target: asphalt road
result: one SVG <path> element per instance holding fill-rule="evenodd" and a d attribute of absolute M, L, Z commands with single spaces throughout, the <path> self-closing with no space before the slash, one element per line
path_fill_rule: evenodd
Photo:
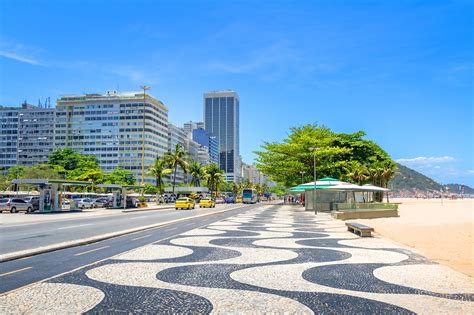
<path fill-rule="evenodd" d="M 44 232 L 36 231 L 37 235 L 54 233 L 50 230 L 77 224 L 77 228 L 72 228 L 65 230 L 59 230 L 58 235 L 53 234 L 52 238 L 61 236 L 71 238 L 89 236 L 93 233 L 97 234 L 150 224 L 156 222 L 175 219 L 189 216 L 187 220 L 175 223 L 167 224 L 159 227 L 114 238 L 83 246 L 78 246 L 16 260 L 0 263 L 0 293 L 7 292 L 26 285 L 46 279 L 100 261 L 135 248 L 174 236 L 196 228 L 201 227 L 262 205 L 223 205 L 212 210 L 216 211 L 235 207 L 235 209 L 203 217 L 192 218 L 193 211 L 154 211 L 147 214 L 141 213 L 123 215 L 125 216 L 87 219 L 92 225 L 78 227 L 83 223 L 78 223 L 79 220 L 64 222 L 55 222 L 35 224 L 30 227 L 25 226 L 22 230 L 23 235 L 34 234 L 33 230 L 37 229 Z M 15 234 L 12 230 L 8 237 Z M 4 243 L 2 235 L 2 248 Z M 48 228 L 50 232 L 45 232 Z"/>
<path fill-rule="evenodd" d="M 216 208 L 206 208 L 202 209 L 197 207 L 195 210 L 173 210 L 175 209 L 138 212 L 124 213 L 120 212 L 115 215 L 71 219 L 67 220 L 57 220 L 44 222 L 17 224 L 0 226 L 0 255 L 6 254 L 18 251 L 26 250 L 54 244 L 92 237 L 105 234 L 178 219 L 186 218 L 206 213 L 209 213 L 236 207 L 236 204 L 226 204 L 222 205 L 217 205 Z"/>

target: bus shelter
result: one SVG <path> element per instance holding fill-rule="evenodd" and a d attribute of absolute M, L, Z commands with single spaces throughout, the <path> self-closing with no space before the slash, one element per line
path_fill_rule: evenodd
<path fill-rule="evenodd" d="M 112 192 L 112 203 L 111 208 L 116 209 L 122 209 L 131 208 L 135 207 L 133 200 L 130 195 L 133 193 L 129 192 L 134 189 L 140 189 L 143 194 L 144 186 L 140 185 L 131 185 L 109 184 L 100 184 L 96 187 L 104 188 Z M 131 197 L 127 199 L 127 196 Z"/>
<path fill-rule="evenodd" d="M 12 181 L 13 184 L 22 185 L 36 186 L 39 193 L 39 213 L 44 213 L 59 212 L 63 211 L 62 206 L 63 197 L 62 194 L 66 186 L 74 187 L 77 186 L 88 186 L 93 184 L 92 182 L 80 181 L 74 181 L 55 179 L 17 179 Z M 75 210 L 71 204 L 70 211 Z"/>

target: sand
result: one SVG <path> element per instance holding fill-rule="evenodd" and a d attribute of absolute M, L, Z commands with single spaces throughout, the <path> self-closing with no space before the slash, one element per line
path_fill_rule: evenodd
<path fill-rule="evenodd" d="M 473 254 L 474 250 L 473 236 L 474 222 L 474 199 L 448 200 L 444 199 L 442 204 L 440 199 L 406 199 L 394 199 L 390 202 L 400 202 L 398 218 L 388 218 L 355 220 L 359 222 L 373 227 L 376 233 L 413 248 L 421 254 L 434 261 L 452 268 L 474 278 Z"/>

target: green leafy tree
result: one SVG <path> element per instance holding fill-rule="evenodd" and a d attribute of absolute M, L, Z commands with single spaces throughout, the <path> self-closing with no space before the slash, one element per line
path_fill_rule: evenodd
<path fill-rule="evenodd" d="M 215 163 L 214 163 L 207 165 L 205 168 L 207 183 L 208 187 L 211 192 L 211 194 L 213 193 L 217 194 L 217 193 L 224 182 L 223 177 L 224 171 L 220 169 L 218 165 Z"/>
<path fill-rule="evenodd" d="M 144 187 L 144 193 L 147 194 L 154 194 L 159 193 L 159 188 L 150 184 L 146 183 Z"/>
<path fill-rule="evenodd" d="M 48 164 L 53 165 L 61 166 L 67 171 L 74 170 L 78 168 L 80 163 L 85 159 L 89 159 L 98 160 L 93 156 L 87 156 L 79 153 L 71 148 L 66 148 L 62 149 L 58 149 L 51 153 L 48 159 Z"/>
<path fill-rule="evenodd" d="M 191 161 L 188 168 L 188 172 L 191 176 L 191 185 L 197 187 L 201 186 L 201 180 L 205 178 L 205 169 L 201 163 L 195 161 Z"/>
<path fill-rule="evenodd" d="M 287 194 L 288 193 L 288 189 L 281 184 L 278 184 L 274 186 L 269 188 L 268 191 L 269 193 L 273 193 L 279 196 L 282 196 Z"/>
<path fill-rule="evenodd" d="M 164 185 L 163 180 L 164 177 L 172 173 L 172 171 L 168 166 L 167 161 L 158 157 L 157 157 L 154 164 L 149 168 L 149 174 L 155 177 L 156 181 L 156 186 L 158 190 L 159 193 L 162 194 Z"/>
<path fill-rule="evenodd" d="M 175 193 L 176 179 L 176 175 L 178 167 L 182 169 L 184 173 L 187 173 L 188 168 L 187 155 L 180 144 L 176 144 L 175 150 L 170 152 L 167 152 L 164 157 L 165 160 L 168 165 L 173 171 L 173 194 Z"/>
<path fill-rule="evenodd" d="M 104 183 L 109 184 L 130 185 L 131 185 L 135 184 L 135 180 L 134 175 L 131 171 L 126 170 L 120 167 L 116 167 L 113 171 L 107 174 L 105 174 L 104 179 Z"/>
<path fill-rule="evenodd" d="M 23 166 L 13 166 L 9 168 L 8 169 L 7 174 L 7 178 L 10 180 L 17 179 L 21 179 L 25 178 L 25 175 L 27 171 L 27 168 Z"/>
<path fill-rule="evenodd" d="M 255 152 L 257 156 L 257 167 L 272 179 L 286 187 L 290 187 L 299 184 L 301 180 L 301 171 L 305 172 L 307 180 L 313 173 L 313 159 L 316 158 L 316 171 L 318 177 L 331 177 L 341 179 L 345 179 L 349 177 L 356 178 L 355 182 L 361 182 L 371 181 L 375 184 L 382 185 L 387 179 L 382 180 L 381 164 L 393 162 L 387 153 L 371 140 L 364 139 L 366 133 L 359 131 L 351 134 L 335 133 L 326 127 L 312 124 L 291 128 L 287 138 L 280 142 L 266 142 L 261 146 L 262 150 Z M 348 175 L 356 170 L 353 166 L 361 164 L 357 170 L 358 174 Z M 311 152 L 309 148 L 318 148 L 316 152 Z M 368 169 L 366 175 L 363 167 Z M 363 176 L 368 176 L 366 180 Z"/>

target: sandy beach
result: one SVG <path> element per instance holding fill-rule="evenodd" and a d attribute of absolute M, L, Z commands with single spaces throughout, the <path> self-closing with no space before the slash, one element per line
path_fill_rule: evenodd
<path fill-rule="evenodd" d="M 355 220 L 364 224 L 374 227 L 376 233 L 413 248 L 423 255 L 441 264 L 446 265 L 456 270 L 473 277 L 474 273 L 473 255 L 474 249 L 473 237 L 474 221 L 474 199 L 448 200 L 444 199 L 442 204 L 440 199 L 406 199 L 394 199 L 390 202 L 400 202 L 399 211 L 400 217 L 362 220 Z"/>

